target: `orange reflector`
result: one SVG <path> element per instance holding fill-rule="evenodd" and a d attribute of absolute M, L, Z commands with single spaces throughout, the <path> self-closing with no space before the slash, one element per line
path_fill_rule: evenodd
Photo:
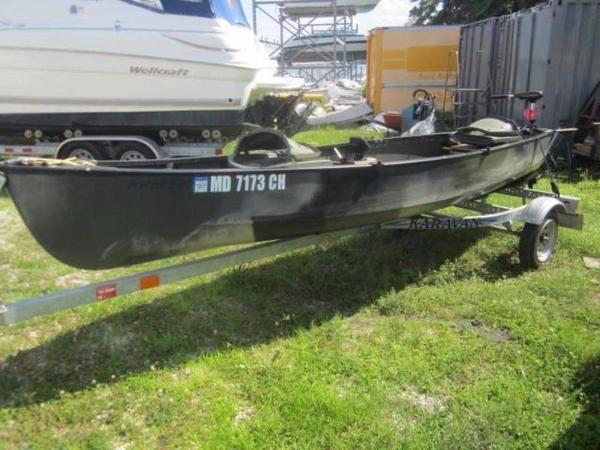
<path fill-rule="evenodd" d="M 143 290 L 154 288 L 160 286 L 160 279 L 158 275 L 149 275 L 151 276 L 147 276 L 140 279 L 140 289 Z"/>

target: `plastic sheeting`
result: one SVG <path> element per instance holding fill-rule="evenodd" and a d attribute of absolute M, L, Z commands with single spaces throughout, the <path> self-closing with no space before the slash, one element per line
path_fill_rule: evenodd
<path fill-rule="evenodd" d="M 427 135 L 435 133 L 435 125 L 436 121 L 435 112 L 432 112 L 427 118 L 417 123 L 408 130 L 401 135 L 402 137 L 419 136 Z"/>

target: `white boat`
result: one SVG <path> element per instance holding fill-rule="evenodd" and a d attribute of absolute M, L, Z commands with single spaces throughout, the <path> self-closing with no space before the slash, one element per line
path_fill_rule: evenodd
<path fill-rule="evenodd" d="M 372 117 L 373 110 L 365 101 L 351 106 L 343 106 L 338 109 L 328 113 L 310 116 L 307 120 L 307 124 L 310 126 L 338 125 L 356 123 L 367 120 L 371 115 Z"/>
<path fill-rule="evenodd" d="M 298 88 L 301 82 L 273 77 L 275 66 L 250 28 L 238 0 L 1 0 L 0 5 L 0 135 L 33 133 L 52 140 L 65 131 L 101 132 L 120 133 L 135 126 L 141 133 L 154 135 L 163 129 L 173 128 L 185 136 L 208 126 L 237 126 L 241 120 L 241 111 L 265 90 Z"/>
<path fill-rule="evenodd" d="M 330 30 L 313 33 L 309 35 L 295 38 L 285 43 L 283 47 L 282 58 L 285 61 L 302 62 L 309 62 L 330 61 L 335 51 L 340 60 L 345 50 L 346 58 L 353 61 L 362 60 L 366 60 L 367 43 L 367 39 L 366 35 L 360 34 L 353 30 L 347 30 L 346 32 L 342 29 L 335 32 L 336 38 L 334 38 L 334 32 Z"/>
<path fill-rule="evenodd" d="M 282 13 L 290 17 L 299 17 L 335 15 L 340 15 L 344 14 L 354 15 L 358 13 L 365 13 L 374 9 L 380 0 L 326 0 L 300 1 L 296 0 L 288 1 L 283 0 L 280 7 Z"/>

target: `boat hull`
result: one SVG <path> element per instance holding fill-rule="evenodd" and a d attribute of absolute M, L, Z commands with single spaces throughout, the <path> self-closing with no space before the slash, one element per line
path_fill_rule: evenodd
<path fill-rule="evenodd" d="M 341 31 L 338 36 L 341 42 L 336 46 L 334 46 L 332 36 L 327 37 L 319 36 L 310 36 L 293 40 L 283 46 L 282 57 L 283 60 L 297 62 L 325 62 L 330 60 L 334 51 L 340 56 L 344 53 L 348 59 L 362 61 L 366 60 L 367 45 L 367 40 L 366 36 L 355 36 L 357 35 L 344 36 Z M 346 45 L 341 44 L 344 40 Z"/>
<path fill-rule="evenodd" d="M 128 169 L 107 167 L 77 168 L 24 166 L 9 164 L 0 167 L 8 179 L 7 187 L 24 221 L 38 242 L 52 255 L 66 264 L 85 269 L 102 269 L 133 264 L 214 247 L 320 233 L 418 215 L 486 194 L 522 178 L 541 167 L 551 134 L 546 134 L 511 145 L 467 154 L 389 162 L 393 155 L 375 165 L 345 165 L 316 168 L 261 169 L 251 170 L 229 169 L 183 170 Z M 436 136 L 412 138 L 415 146 L 431 144 L 443 137 Z"/>
<path fill-rule="evenodd" d="M 378 4 L 380 0 L 340 0 L 336 2 L 335 6 L 324 2 L 312 2 L 308 1 L 304 2 L 282 2 L 281 7 L 281 12 L 287 16 L 294 18 L 302 17 L 323 16 L 330 16 L 346 14 L 354 15 L 358 13 L 367 13 L 374 9 Z"/>
<path fill-rule="evenodd" d="M 264 80 L 272 81 L 275 65 L 249 27 L 231 24 L 222 19 L 158 13 L 142 6 L 139 2 L 108 0 L 93 2 L 81 0 L 55 0 L 51 6 L 32 0 L 5 0 L 0 7 L 0 136 L 22 137 L 26 131 L 40 130 L 45 139 L 61 138 L 66 130 L 79 130 L 86 134 L 120 134 L 120 129 L 135 129 L 152 138 L 159 130 L 171 127 L 187 137 L 197 137 L 202 130 L 192 131 L 192 127 L 208 127 L 219 128 L 241 124 L 243 109 L 258 96 L 257 91 Z"/>
<path fill-rule="evenodd" d="M 160 57 L 158 50 L 154 57 L 134 52 L 133 44 L 127 51 L 128 42 L 144 41 L 152 48 L 163 47 L 167 49 L 184 45 L 156 32 L 117 32 L 110 30 L 87 33 L 70 30 L 68 35 L 74 40 L 82 43 L 79 47 L 59 48 L 60 42 L 52 43 L 52 31 L 30 33 L 8 32 L 0 33 L 4 40 L 0 47 L 0 114 L 98 113 L 205 110 L 239 110 L 246 104 L 256 71 L 249 68 L 217 63 L 212 51 L 181 52 L 180 59 L 169 56 Z M 38 42 L 49 42 L 45 48 L 30 48 L 17 44 L 20 34 L 34 45 Z M 92 50 L 95 41 L 105 42 L 112 41 L 110 45 Z M 205 60 L 188 61 L 196 53 Z M 216 61 L 210 64 L 207 53 Z M 120 43 L 123 53 L 117 52 Z M 86 51 L 83 44 L 90 46 Z"/>

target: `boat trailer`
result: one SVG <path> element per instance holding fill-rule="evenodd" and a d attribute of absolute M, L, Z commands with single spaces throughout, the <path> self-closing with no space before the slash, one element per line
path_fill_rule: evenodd
<path fill-rule="evenodd" d="M 309 246 L 329 243 L 343 237 L 368 233 L 379 229 L 396 230 L 444 230 L 471 229 L 488 227 L 520 236 L 519 251 L 521 265 L 526 268 L 536 268 L 548 261 L 553 255 L 558 236 L 558 226 L 579 230 L 583 229 L 583 216 L 577 213 L 579 198 L 562 196 L 557 192 L 548 192 L 518 187 L 507 187 L 494 193 L 523 199 L 520 207 L 507 207 L 490 203 L 487 196 L 453 205 L 459 208 L 480 213 L 473 216 L 452 216 L 438 212 L 408 219 L 402 219 L 354 229 L 268 242 L 214 256 L 143 272 L 98 283 L 68 289 L 49 294 L 5 304 L 0 302 L 0 325 L 7 325 L 27 320 L 32 318 L 91 303 L 108 301 L 120 296 L 157 287 L 201 275 L 252 262 Z M 521 229 L 515 227 L 515 222 L 525 223 Z"/>

